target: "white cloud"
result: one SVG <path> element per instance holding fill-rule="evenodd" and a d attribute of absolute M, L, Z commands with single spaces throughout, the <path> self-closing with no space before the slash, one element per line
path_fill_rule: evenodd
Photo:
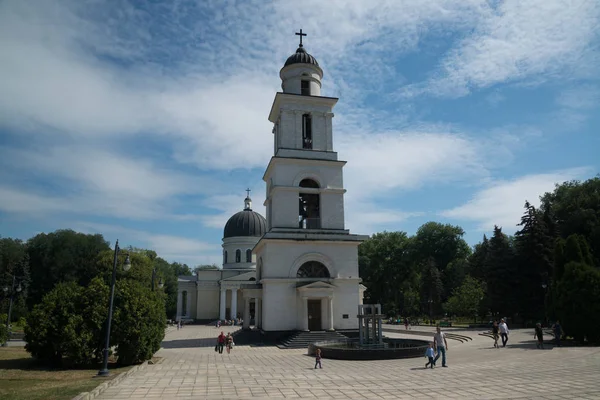
<path fill-rule="evenodd" d="M 576 168 L 543 174 L 528 175 L 511 180 L 498 180 L 493 182 L 486 188 L 478 192 L 467 203 L 452 209 L 442 211 L 440 215 L 449 218 L 465 221 L 474 221 L 477 225 L 477 230 L 488 231 L 495 225 L 502 227 L 504 232 L 508 234 L 514 233 L 517 229 L 516 225 L 518 224 L 523 213 L 523 207 L 526 200 L 536 207 L 540 204 L 539 197 L 546 192 L 554 191 L 555 184 L 575 179 L 581 179 L 590 174 L 590 168 Z"/>
<path fill-rule="evenodd" d="M 425 84 L 410 85 L 402 90 L 405 95 L 410 96 L 424 92 L 436 95 L 455 97 L 466 95 L 472 90 L 507 82 L 520 82 L 526 84 L 538 84 L 545 81 L 558 79 L 569 80 L 579 77 L 591 77 L 595 75 L 597 54 L 591 45 L 600 33 L 600 3 L 594 0 L 580 0 L 576 1 L 564 0 L 509 0 L 496 3 L 497 7 L 486 10 L 483 18 L 479 20 L 472 34 L 466 36 L 457 47 L 453 48 L 442 62 L 438 74 Z"/>
<path fill-rule="evenodd" d="M 478 146 L 465 136 L 435 127 L 418 131 L 388 132 L 381 134 L 364 134 L 346 135 L 338 139 L 340 153 L 348 162 L 345 172 L 345 184 L 353 196 L 365 198 L 397 188 L 408 189 L 418 188 L 427 183 L 442 183 L 460 181 L 466 178 L 485 177 L 487 172 L 478 153 Z"/>
<path fill-rule="evenodd" d="M 243 210 L 244 206 L 245 193 L 236 193 L 220 194 L 208 197 L 202 202 L 207 208 L 220 211 L 218 213 L 210 215 L 206 215 L 201 218 L 205 226 L 222 230 L 230 217 L 236 213 Z M 252 200 L 252 210 L 260 214 L 266 218 L 266 209 L 264 205 L 265 197 L 264 195 L 265 191 L 264 185 L 258 184 L 251 188 L 250 196 Z"/>
<path fill-rule="evenodd" d="M 0 152 L 4 155 L 0 161 L 3 168 L 25 177 L 30 176 L 44 179 L 53 183 L 46 186 L 46 190 L 29 190 L 6 185 L 2 188 L 6 194 L 0 202 L 0 209 L 13 212 L 30 212 L 57 211 L 119 216 L 126 218 L 163 218 L 173 214 L 179 196 L 205 193 L 211 190 L 218 190 L 219 182 L 208 177 L 194 177 L 175 170 L 166 169 L 147 159 L 133 158 L 125 152 L 88 146 L 57 145 L 34 150 L 25 150 L 17 148 L 1 147 Z"/>
<path fill-rule="evenodd" d="M 440 88 L 484 87 L 503 81 L 556 74 L 580 62 L 595 28 L 596 2 L 583 0 L 565 11 L 551 1 L 529 6 L 506 1 L 495 11 L 485 0 L 361 1 L 332 1 L 306 0 L 300 8 L 295 2 L 246 1 L 218 8 L 211 2 L 151 2 L 138 9 L 125 0 L 113 8 L 104 3 L 29 1 L 0 2 L 0 125 L 31 144 L 41 139 L 61 144 L 41 151 L 22 150 L 22 161 L 5 149 L 0 149 L 0 159 L 13 160 L 21 173 L 49 175 L 53 184 L 63 183 L 63 193 L 54 193 L 22 184 L 1 186 L 7 196 L 0 201 L 0 207 L 8 211 L 72 212 L 133 218 L 169 217 L 184 220 L 199 218 L 207 226 L 221 229 L 228 217 L 242 207 L 243 195 L 231 194 L 234 189 L 207 178 L 222 170 L 265 168 L 272 150 L 271 125 L 266 118 L 279 83 L 277 72 L 296 45 L 295 30 L 301 27 L 310 34 L 304 41 L 325 69 L 324 95 L 343 95 L 336 119 L 336 150 L 349 162 L 345 175 L 350 198 L 359 212 L 349 212 L 350 225 L 367 227 L 367 221 L 400 221 L 414 214 L 393 210 L 371 212 L 376 195 L 417 188 L 427 184 L 489 179 L 489 163 L 510 159 L 513 147 L 508 136 L 496 142 L 477 142 L 453 129 L 435 126 L 406 127 L 397 125 L 408 106 L 396 104 L 393 111 L 379 111 L 366 100 L 369 94 L 393 91 L 405 81 L 396 67 L 397 57 L 418 49 L 420 41 L 430 35 L 453 33 L 465 38 L 445 59 L 439 79 L 433 82 Z M 122 140 L 141 141 L 156 135 L 170 144 L 161 149 L 162 159 L 127 159 Z M 193 212 L 172 216 L 181 196 L 206 194 L 209 189 L 212 196 L 196 202 L 220 212 L 216 215 L 197 217 Z M 264 215 L 263 186 L 259 180 L 253 193 L 254 208 Z M 122 151 L 88 149 L 106 142 Z M 161 167 L 174 161 L 186 165 L 167 170 Z"/>
<path fill-rule="evenodd" d="M 146 248 L 156 251 L 158 256 L 170 262 L 179 262 L 188 264 L 191 267 L 201 264 L 220 264 L 222 258 L 220 246 L 195 239 L 183 237 L 159 234 L 155 234 L 143 231 L 105 224 L 92 223 L 80 221 L 73 224 L 73 229 L 86 233 L 100 233 L 108 240 L 114 243 L 110 238 L 112 235 L 119 239 L 121 248 L 125 248 L 130 245 Z"/>

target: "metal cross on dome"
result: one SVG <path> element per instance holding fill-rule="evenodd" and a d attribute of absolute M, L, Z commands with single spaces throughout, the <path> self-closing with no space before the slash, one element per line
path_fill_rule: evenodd
<path fill-rule="evenodd" d="M 307 34 L 303 33 L 302 30 L 301 28 L 299 33 L 296 33 L 294 34 L 300 36 L 300 42 L 299 47 L 303 47 L 302 41 L 302 37 L 305 36 L 307 36 Z"/>
<path fill-rule="evenodd" d="M 251 190 L 248 188 L 246 189 L 247 195 L 248 198 Z"/>

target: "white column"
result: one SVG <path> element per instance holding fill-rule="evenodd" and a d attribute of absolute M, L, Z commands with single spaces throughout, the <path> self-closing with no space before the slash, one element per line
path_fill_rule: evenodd
<path fill-rule="evenodd" d="M 231 305 L 230 309 L 231 319 L 234 320 L 237 318 L 237 294 L 238 288 L 232 288 L 231 291 Z"/>
<path fill-rule="evenodd" d="M 177 300 L 177 305 L 176 320 L 179 321 L 181 317 L 182 307 L 182 292 L 180 291 L 178 291 Z"/>
<path fill-rule="evenodd" d="M 308 314 L 307 297 L 302 297 L 302 314 L 303 318 L 302 325 L 302 330 L 307 331 L 309 330 L 308 319 Z"/>
<path fill-rule="evenodd" d="M 334 330 L 334 321 L 333 302 L 333 296 L 329 296 L 328 298 L 329 306 L 329 330 Z"/>
<path fill-rule="evenodd" d="M 249 329 L 250 315 L 250 298 L 244 298 L 244 303 L 243 322 L 243 329 Z"/>
<path fill-rule="evenodd" d="M 226 312 L 226 292 L 227 288 L 221 287 L 220 296 L 220 320 L 225 320 Z"/>

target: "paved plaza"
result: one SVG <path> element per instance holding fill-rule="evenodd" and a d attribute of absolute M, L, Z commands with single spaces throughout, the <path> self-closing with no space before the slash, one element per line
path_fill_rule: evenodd
<path fill-rule="evenodd" d="M 441 359 L 435 369 L 424 369 L 426 358 L 378 361 L 353 361 L 323 360 L 323 370 L 314 370 L 314 358 L 305 355 L 306 350 L 284 350 L 273 347 L 236 346 L 230 355 L 215 353 L 214 346 L 218 332 L 233 331 L 233 327 L 218 329 L 205 326 L 188 326 L 180 330 L 172 330 L 167 334 L 162 348 L 157 354 L 161 361 L 133 374 L 103 393 L 99 399 L 235 399 L 278 398 L 361 399 L 411 399 L 415 398 L 460 399 L 600 399 L 600 348 L 554 347 L 548 344 L 546 351 L 536 349 L 532 330 L 512 330 L 507 348 L 494 349 L 491 339 L 477 335 L 477 331 L 453 331 L 470 336 L 474 340 L 464 343 L 449 339 L 448 368 L 441 368 Z M 385 336 L 415 338 L 414 335 L 402 336 L 402 326 L 397 333 L 385 332 Z M 423 331 L 431 328 L 416 327 L 412 329 Z"/>

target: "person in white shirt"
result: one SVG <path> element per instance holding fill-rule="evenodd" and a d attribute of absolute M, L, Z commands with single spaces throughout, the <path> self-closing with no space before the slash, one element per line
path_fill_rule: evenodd
<path fill-rule="evenodd" d="M 499 324 L 500 334 L 502 339 L 503 347 L 505 347 L 507 343 L 508 339 L 509 330 L 506 323 L 504 319 L 501 319 L 501 323 Z"/>
<path fill-rule="evenodd" d="M 437 355 L 433 362 L 434 366 L 441 354 L 442 357 L 442 367 L 447 367 L 446 360 L 446 352 L 448 348 L 446 339 L 445 334 L 441 330 L 439 326 L 437 326 L 436 331 L 434 335 L 434 345 L 437 349 Z"/>

